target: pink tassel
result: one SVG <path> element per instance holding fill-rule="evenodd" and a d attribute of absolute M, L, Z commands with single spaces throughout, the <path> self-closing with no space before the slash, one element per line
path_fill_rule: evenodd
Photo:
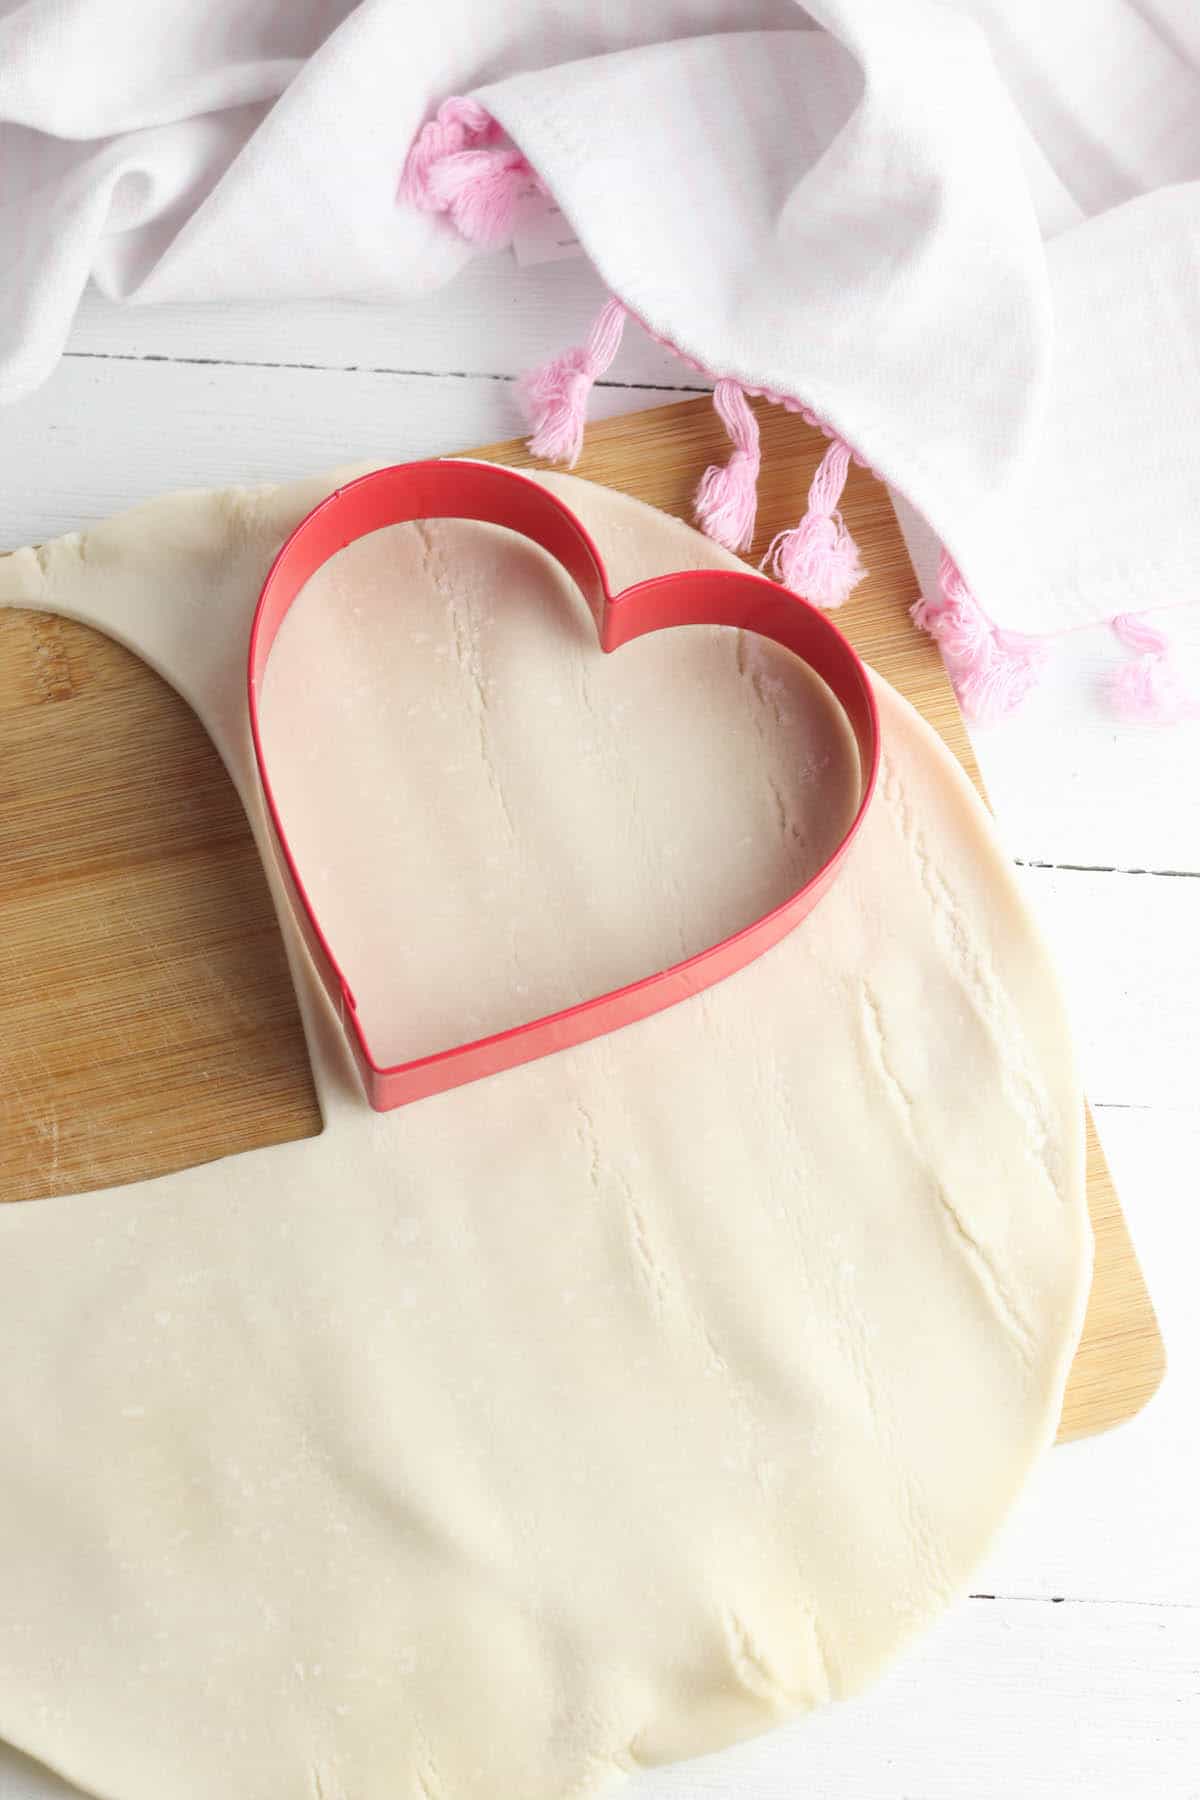
<path fill-rule="evenodd" d="M 809 491 L 807 512 L 797 527 L 776 536 L 762 562 L 785 586 L 815 604 L 828 609 L 842 605 L 865 575 L 857 547 L 838 509 L 850 465 L 851 451 L 843 441 L 833 438 L 815 474 Z"/>
<path fill-rule="evenodd" d="M 940 596 L 935 600 L 920 599 L 910 610 L 914 621 L 938 640 L 963 711 L 970 720 L 980 722 L 1001 717 L 1015 708 L 1038 681 L 1048 653 L 1042 640 L 994 627 L 965 582 L 953 559 L 943 550 L 939 573 Z"/>
<path fill-rule="evenodd" d="M 443 103 L 434 119 L 424 126 L 409 150 L 400 184 L 400 197 L 423 211 L 446 214 L 466 241 L 497 248 L 511 240 L 518 203 L 537 184 L 529 163 L 515 147 L 495 144 L 502 134 L 496 122 L 476 101 L 456 96 Z"/>
<path fill-rule="evenodd" d="M 727 464 L 709 466 L 701 480 L 694 501 L 697 522 L 705 533 L 732 552 L 748 548 L 753 536 L 757 504 L 757 481 L 761 462 L 759 428 L 754 414 L 740 385 L 726 378 L 717 382 L 714 392 L 714 406 L 734 446 Z"/>
<path fill-rule="evenodd" d="M 482 106 L 467 97 L 451 97 L 440 106 L 435 117 L 424 125 L 409 150 L 400 184 L 400 197 L 423 210 L 437 210 L 429 191 L 430 174 L 433 166 L 445 157 L 481 147 L 494 141 L 499 136 L 499 127 Z"/>
<path fill-rule="evenodd" d="M 1109 697 L 1116 712 L 1125 719 L 1139 722 L 1172 723 L 1200 717 L 1200 703 L 1186 691 L 1170 658 L 1170 641 L 1136 614 L 1115 615 L 1110 621 L 1110 627 L 1121 643 L 1138 653 L 1136 658 L 1113 671 L 1108 682 Z"/>
<path fill-rule="evenodd" d="M 610 299 L 600 311 L 583 346 L 574 347 L 521 379 L 518 391 L 530 427 L 529 450 L 540 458 L 573 466 L 581 454 L 588 398 L 595 381 L 608 370 L 620 345 L 627 311 L 619 300 Z"/>
<path fill-rule="evenodd" d="M 943 549 L 939 570 L 939 596 L 933 600 L 922 598 L 910 609 L 914 622 L 937 638 L 946 656 L 957 662 L 968 662 L 984 654 L 993 629 L 951 557 Z"/>

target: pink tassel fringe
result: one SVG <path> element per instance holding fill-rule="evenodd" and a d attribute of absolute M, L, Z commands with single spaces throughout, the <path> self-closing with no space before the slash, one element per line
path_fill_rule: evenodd
<path fill-rule="evenodd" d="M 865 575 L 857 546 L 838 510 L 851 460 L 851 450 L 842 440 L 833 438 L 815 474 L 809 491 L 807 512 L 798 526 L 775 537 L 762 562 L 786 587 L 820 607 L 831 609 L 842 605 Z"/>
<path fill-rule="evenodd" d="M 761 459 L 758 422 L 740 385 L 727 378 L 717 382 L 714 392 L 714 406 L 734 446 L 727 464 L 710 466 L 701 479 L 694 501 L 697 522 L 705 533 L 732 552 L 748 548 L 753 536 L 757 505 L 757 484 Z"/>
<path fill-rule="evenodd" d="M 935 600 L 920 599 L 910 610 L 914 621 L 938 640 L 964 713 L 973 721 L 982 722 L 1004 716 L 1018 705 L 1037 682 L 1046 659 L 1046 647 L 1040 640 L 995 627 L 983 612 L 950 555 L 943 550 L 939 574 L 940 596 Z"/>
<path fill-rule="evenodd" d="M 521 198 L 543 184 L 488 112 L 470 97 L 451 97 L 419 132 L 406 157 L 399 196 L 421 210 L 446 215 L 467 241 L 496 248 L 511 240 Z M 983 612 L 948 553 L 942 552 L 938 598 L 919 600 L 911 610 L 915 622 L 937 638 L 967 717 L 982 721 L 1009 713 L 1036 684 L 1048 653 L 1045 641 L 996 627 Z M 774 539 L 762 562 L 785 586 L 825 609 L 842 605 L 867 572 L 839 509 L 852 455 L 846 442 L 833 437 L 814 476 L 803 520 Z M 621 341 L 627 309 L 614 297 L 601 309 L 587 340 L 524 378 L 518 390 L 530 424 L 529 450 L 541 458 L 573 466 L 581 453 L 588 396 L 596 380 L 608 370 Z M 713 400 L 733 446 L 728 462 L 707 469 L 694 496 L 698 524 L 716 541 L 736 552 L 747 548 L 753 536 L 761 455 L 758 424 L 741 385 L 725 377 L 717 381 Z M 1186 692 L 1170 662 L 1168 640 L 1135 615 L 1117 615 L 1110 627 L 1136 657 L 1113 672 L 1107 686 L 1115 709 L 1126 719 L 1164 721 L 1200 718 L 1200 702 Z M 819 423 L 797 400 L 765 390 L 752 390 Z"/>
<path fill-rule="evenodd" d="M 1170 641 L 1136 614 L 1125 614 L 1112 617 L 1110 627 L 1121 643 L 1138 654 L 1136 658 L 1113 671 L 1107 684 L 1110 701 L 1120 717 L 1133 722 L 1175 723 L 1200 717 L 1200 703 L 1188 693 L 1170 659 Z"/>
<path fill-rule="evenodd" d="M 476 101 L 456 96 L 443 103 L 434 119 L 425 124 L 408 153 L 400 185 L 400 197 L 423 211 L 446 214 L 466 241 L 497 249 L 511 240 L 518 203 L 538 184 L 526 159 L 512 146 L 497 146 L 501 128 Z"/>
<path fill-rule="evenodd" d="M 620 346 L 626 314 L 623 304 L 613 298 L 602 308 L 593 325 L 585 345 L 573 348 L 522 378 L 518 391 L 530 427 L 529 450 L 542 459 L 574 466 L 581 454 L 589 394 L 596 380 L 608 370 Z"/>

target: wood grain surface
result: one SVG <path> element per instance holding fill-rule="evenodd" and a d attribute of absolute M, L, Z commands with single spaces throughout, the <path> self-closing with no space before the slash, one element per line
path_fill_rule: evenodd
<path fill-rule="evenodd" d="M 0 611 L 0 1157 L 0 1200 L 27 1201 L 140 1178 L 321 1129 L 299 1021 L 265 881 L 238 801 L 212 745 L 186 705 L 138 660 L 88 629 L 32 612 Z M 1155 1391 L 1164 1369 L 1162 1342 L 1117 1199 L 1089 1117 L 1089 1197 L 1096 1234 L 1096 1273 L 1085 1329 L 1067 1392 L 1060 1436 L 1092 1434 L 1133 1415 Z M 937 650 L 906 618 L 916 585 L 887 495 L 871 476 L 854 469 L 843 507 L 871 573 L 838 619 L 865 657 L 927 716 L 978 784 L 978 770 Z M 700 399 L 593 426 L 579 472 L 686 518 L 699 471 L 728 448 L 708 402 Z M 755 560 L 776 531 L 793 522 L 824 441 L 794 416 L 763 407 L 764 461 Z M 473 452 L 517 466 L 531 461 L 519 442 Z"/>

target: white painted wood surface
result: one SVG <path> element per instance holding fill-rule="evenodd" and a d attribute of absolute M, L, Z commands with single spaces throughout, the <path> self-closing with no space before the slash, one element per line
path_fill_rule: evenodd
<path fill-rule="evenodd" d="M 1099 632 L 1075 640 L 1024 712 L 975 738 L 1003 833 L 1059 958 L 1098 1124 L 1162 1320 L 1170 1365 L 1164 1389 L 1140 1418 L 1106 1437 L 1057 1448 L 1042 1466 L 975 1584 L 980 1596 L 965 1601 L 874 1692 L 825 1716 L 713 1760 L 639 1779 L 645 1800 L 1027 1800 L 1200 1800 L 1200 1307 L 1200 725 L 1167 729 L 1119 727 L 1095 701 L 1095 688 L 1115 650 Z M 0 547 L 44 539 L 171 487 L 276 479 L 366 457 L 423 455 L 517 432 L 513 379 L 526 366 L 577 338 L 600 297 L 594 274 L 582 260 L 520 270 L 502 256 L 474 265 L 449 291 L 405 308 L 355 303 L 121 311 L 89 297 L 60 370 L 40 392 L 0 416 Z M 696 377 L 633 332 L 596 400 L 597 414 L 614 414 L 695 389 Z M 0 1749 L 0 1800 L 46 1800 L 72 1792 L 17 1756 Z M 1173 628 L 1200 666 L 1200 615 Z"/>

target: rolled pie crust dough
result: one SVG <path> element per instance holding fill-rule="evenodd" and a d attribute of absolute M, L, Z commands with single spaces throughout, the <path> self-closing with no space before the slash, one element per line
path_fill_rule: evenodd
<path fill-rule="evenodd" d="M 369 1112 L 287 911 L 280 906 L 325 1121 L 323 1135 L 106 1192 L 0 1209 L 0 1736 L 109 1800 L 564 1800 L 621 1771 L 710 1749 L 861 1687 L 963 1587 L 1055 1425 L 1090 1280 L 1080 1093 L 1056 981 L 984 810 L 946 749 L 903 700 L 879 682 L 885 757 L 878 799 L 843 876 L 801 929 L 736 977 L 632 1029 L 385 1116 Z M 786 892 L 838 835 L 854 754 L 824 690 L 774 647 L 729 631 L 668 632 L 603 658 L 580 599 L 541 551 L 490 528 L 440 522 L 360 541 L 310 583 L 278 639 L 264 697 L 268 754 L 301 864 L 382 1056 L 415 1055 L 626 980 L 712 940 Z M 243 658 L 257 587 L 280 540 L 332 482 L 158 500 L 94 530 L 0 563 L 0 600 L 79 617 L 130 644 L 189 698 L 223 753 L 270 864 L 245 721 Z M 567 477 L 544 477 L 595 534 L 616 585 L 674 567 L 734 564 L 707 539 L 627 498 Z"/>

